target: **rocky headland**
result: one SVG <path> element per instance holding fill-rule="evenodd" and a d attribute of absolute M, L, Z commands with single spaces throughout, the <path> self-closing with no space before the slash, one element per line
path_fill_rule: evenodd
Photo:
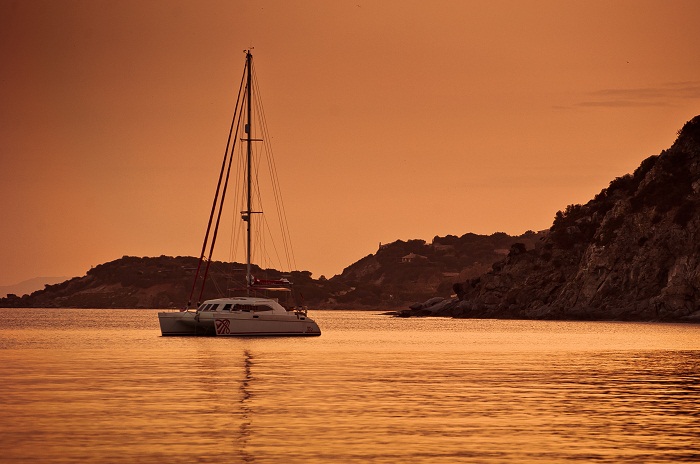
<path fill-rule="evenodd" d="M 683 125 L 670 149 L 644 160 L 634 172 L 617 178 L 585 205 L 571 205 L 556 214 L 553 225 L 532 250 L 521 243 L 514 244 L 505 258 L 493 265 L 491 270 L 480 276 L 458 281 L 453 287 L 455 297 L 435 297 L 401 312 L 400 316 L 448 316 L 462 318 L 499 318 L 650 321 L 700 321 L 700 115 Z"/>

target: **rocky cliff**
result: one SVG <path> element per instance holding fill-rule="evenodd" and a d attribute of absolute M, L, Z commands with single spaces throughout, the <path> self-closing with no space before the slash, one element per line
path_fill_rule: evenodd
<path fill-rule="evenodd" d="M 617 178 L 585 205 L 571 205 L 556 214 L 552 227 L 535 248 L 529 251 L 520 245 L 514 245 L 507 256 L 484 275 L 454 284 L 455 298 L 434 298 L 403 312 L 403 316 L 426 315 L 469 317 L 670 321 L 700 320 L 700 115 L 685 124 L 671 148 L 644 160 L 634 173 Z"/>

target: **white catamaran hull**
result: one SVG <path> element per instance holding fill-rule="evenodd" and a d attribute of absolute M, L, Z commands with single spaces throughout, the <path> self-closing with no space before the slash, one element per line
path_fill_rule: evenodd
<path fill-rule="evenodd" d="M 319 336 L 321 332 L 317 324 L 312 320 L 304 316 L 288 315 L 262 315 L 238 314 L 233 313 L 231 314 L 220 314 L 215 316 L 214 323 L 215 332 L 217 336 L 273 335 L 296 336 Z"/>
<path fill-rule="evenodd" d="M 224 313 L 220 312 L 200 312 L 185 311 L 181 312 L 162 312 L 158 314 L 162 335 L 223 336 L 318 336 L 322 334 L 316 322 L 306 316 L 293 313 L 288 315 L 260 314 L 241 312 Z"/>
<path fill-rule="evenodd" d="M 182 312 L 162 312 L 158 313 L 159 321 L 162 335 L 189 335 L 198 336 L 215 335 L 214 323 L 213 318 L 201 317 L 201 313 L 187 311 Z"/>

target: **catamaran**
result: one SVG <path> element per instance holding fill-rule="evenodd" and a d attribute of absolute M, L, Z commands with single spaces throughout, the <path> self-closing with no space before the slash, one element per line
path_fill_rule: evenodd
<path fill-rule="evenodd" d="M 158 313 L 162 336 L 184 335 L 193 336 L 317 336 L 322 334 L 318 324 L 309 317 L 304 307 L 284 307 L 277 298 L 259 297 L 258 293 L 272 291 L 290 292 L 292 283 L 287 278 L 261 279 L 252 276 L 252 256 L 253 216 L 263 212 L 254 210 L 252 199 L 254 186 L 252 177 L 253 167 L 253 143 L 264 141 L 253 137 L 253 67 L 251 50 L 246 50 L 246 62 L 226 148 L 213 204 L 197 269 L 187 305 L 179 311 L 166 311 Z M 244 130 L 240 138 L 245 144 L 246 203 L 240 215 L 246 230 L 246 272 L 244 296 L 231 296 L 207 300 L 191 309 L 191 302 L 201 275 L 200 301 L 203 294 L 218 230 L 236 144 L 242 119 Z M 208 258 L 204 258 L 208 243 L 210 247 Z M 213 218 L 218 209 L 218 214 L 212 231 Z"/>

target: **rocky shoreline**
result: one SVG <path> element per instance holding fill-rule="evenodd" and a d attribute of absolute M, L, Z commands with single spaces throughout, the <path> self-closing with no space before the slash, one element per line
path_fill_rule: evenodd
<path fill-rule="evenodd" d="M 431 298 L 398 313 L 401 317 L 422 316 L 444 316 L 460 318 L 488 318 L 700 322 L 700 115 L 685 123 L 672 147 L 658 155 L 647 158 L 633 173 L 615 179 L 593 199 L 584 205 L 571 205 L 556 214 L 552 227 L 531 250 L 518 243 L 512 246 L 507 257 L 493 265 L 490 271 L 478 277 L 453 284 L 454 298 Z"/>

